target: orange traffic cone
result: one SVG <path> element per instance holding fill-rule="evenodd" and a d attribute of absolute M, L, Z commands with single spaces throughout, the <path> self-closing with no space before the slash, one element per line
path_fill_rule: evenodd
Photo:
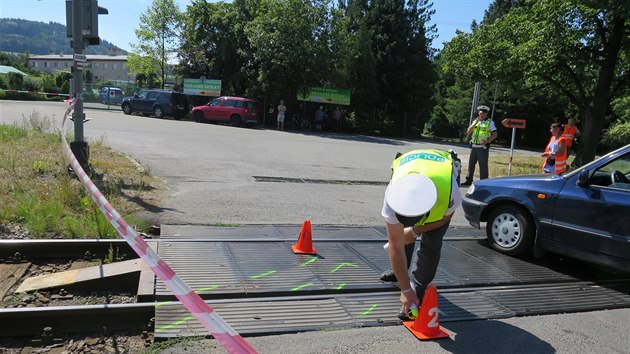
<path fill-rule="evenodd" d="M 426 290 L 420 309 L 418 318 L 414 321 L 407 321 L 403 323 L 418 339 L 423 340 L 442 338 L 449 337 L 448 333 L 444 331 L 444 328 L 439 325 L 439 314 L 438 307 L 437 290 L 435 286 L 431 284 L 429 284 Z"/>
<path fill-rule="evenodd" d="M 317 253 L 315 249 L 312 244 L 311 224 L 310 220 L 306 220 L 303 224 L 300 233 L 298 241 L 296 245 L 292 245 L 291 247 L 294 253 L 299 254 L 305 254 L 316 255 Z"/>

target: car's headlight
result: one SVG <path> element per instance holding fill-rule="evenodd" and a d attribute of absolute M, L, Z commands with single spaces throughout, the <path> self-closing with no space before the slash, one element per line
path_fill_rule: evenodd
<path fill-rule="evenodd" d="M 475 189 L 475 184 L 473 184 L 475 183 L 471 184 L 466 193 L 466 195 L 472 195 L 474 193 Z"/>

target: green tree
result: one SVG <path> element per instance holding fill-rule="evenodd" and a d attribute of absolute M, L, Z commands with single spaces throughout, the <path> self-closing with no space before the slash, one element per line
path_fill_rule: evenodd
<path fill-rule="evenodd" d="M 328 0 L 317 0 L 310 2 L 306 2 L 299 0 L 261 0 L 257 16 L 246 26 L 245 30 L 252 47 L 257 49 L 252 53 L 255 64 L 257 81 L 260 94 L 264 93 L 274 101 L 282 98 L 292 100 L 296 95 L 300 86 L 328 86 L 334 75 L 334 71 L 328 70 L 332 60 L 330 20 L 330 4 Z"/>
<path fill-rule="evenodd" d="M 628 87 L 628 74 L 630 67 L 628 60 L 630 27 L 630 3 L 611 0 L 529 0 L 522 6 L 511 7 L 506 14 L 480 26 L 475 30 L 466 46 L 456 46 L 460 56 L 454 55 L 447 68 L 476 77 L 493 78 L 506 84 L 518 82 L 524 87 L 536 91 L 541 95 L 562 96 L 579 114 L 583 134 L 576 159 L 577 164 L 594 160 L 602 129 L 606 122 L 606 115 L 613 99 L 622 95 Z"/>
<path fill-rule="evenodd" d="M 166 67 L 170 57 L 175 53 L 176 48 L 178 48 L 178 40 L 179 36 L 177 30 L 180 26 L 180 21 L 181 15 L 173 0 L 154 0 L 146 12 L 140 15 L 140 27 L 134 31 L 139 42 L 130 44 L 135 51 L 129 55 L 128 64 L 130 72 L 149 75 L 156 72 L 154 64 L 158 62 L 159 72 L 161 79 L 161 87 L 164 88 L 166 77 Z"/>
<path fill-rule="evenodd" d="M 251 88 L 255 86 L 252 68 L 253 61 L 252 56 L 253 51 L 244 32 L 244 28 L 252 18 L 254 12 L 255 2 L 239 0 L 232 3 L 211 3 L 203 1 L 194 1 L 188 7 L 185 19 L 182 41 L 182 45 L 178 51 L 179 61 L 177 72 L 184 77 L 197 77 L 204 76 L 208 78 L 222 80 L 222 90 L 224 94 L 239 95 L 247 95 Z"/>
<path fill-rule="evenodd" d="M 433 86 L 437 78 L 435 69 L 430 61 L 430 45 L 434 29 L 426 26 L 433 12 L 428 1 L 377 0 L 367 4 L 363 3 L 353 4 L 352 13 L 362 13 L 361 8 L 367 6 L 364 16 L 357 21 L 356 32 L 356 54 L 351 65 L 351 75 L 356 80 L 354 84 L 358 118 L 373 122 L 367 126 L 375 127 L 384 122 L 382 128 L 391 134 L 401 134 L 414 126 L 419 130 L 429 117 L 433 104 L 431 99 Z"/>

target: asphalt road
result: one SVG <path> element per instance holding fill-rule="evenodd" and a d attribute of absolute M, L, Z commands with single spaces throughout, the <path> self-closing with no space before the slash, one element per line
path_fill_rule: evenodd
<path fill-rule="evenodd" d="M 385 186 L 376 183 L 359 185 L 331 184 L 332 180 L 387 183 L 391 174 L 390 166 L 396 153 L 418 148 L 452 148 L 460 154 L 463 162 L 467 162 L 468 150 L 464 145 L 446 145 L 429 141 L 418 141 L 328 133 L 301 133 L 271 130 L 235 128 L 229 126 L 124 115 L 121 111 L 87 110 L 87 117 L 92 119 L 83 126 L 87 142 L 101 141 L 115 150 L 126 153 L 155 175 L 164 179 L 170 189 L 170 197 L 158 206 L 153 206 L 146 216 L 159 224 L 299 224 L 308 219 L 314 224 L 341 225 L 383 225 L 380 214 Z M 55 121 L 59 128 L 66 103 L 2 101 L 1 122 L 21 121 L 35 110 Z M 318 183 L 296 183 L 256 182 L 255 176 L 294 179 L 318 180 Z M 469 226 L 460 211 L 450 225 L 457 227 Z M 508 156 L 509 150 L 498 148 L 491 152 Z M 517 149 L 516 154 L 532 154 Z"/>
<path fill-rule="evenodd" d="M 385 186 L 377 184 L 331 184 L 332 180 L 375 182 L 387 182 L 390 174 L 389 167 L 396 153 L 418 148 L 454 148 L 466 164 L 468 151 L 464 145 L 447 145 L 429 141 L 416 141 L 340 134 L 316 133 L 307 134 L 270 130 L 237 128 L 184 121 L 164 120 L 138 116 L 125 116 L 121 111 L 86 110 L 87 117 L 93 119 L 85 124 L 85 136 L 89 142 L 101 141 L 114 149 L 130 156 L 155 175 L 163 178 L 171 191 L 161 205 L 150 206 L 146 216 L 156 223 L 175 224 L 300 224 L 308 218 L 313 224 L 374 226 L 383 224 L 380 212 Z M 586 313 L 449 323 L 447 328 L 458 334 L 451 339 L 420 343 L 402 327 L 369 328 L 251 338 L 250 342 L 262 353 L 390 353 L 413 352 L 439 353 L 443 352 L 568 353 L 596 352 L 630 353 L 630 309 Z M 52 119 L 58 127 L 66 107 L 65 103 L 0 101 L 0 123 L 20 122 L 35 111 Z M 222 352 L 213 341 L 179 345 L 166 352 Z M 315 180 L 320 183 L 257 182 L 254 176 Z M 469 230 L 472 235 L 480 232 L 468 227 L 460 208 L 453 220 L 451 226 Z M 493 149 L 491 153 L 509 155 L 508 149 Z M 515 154 L 534 154 L 518 149 Z"/>

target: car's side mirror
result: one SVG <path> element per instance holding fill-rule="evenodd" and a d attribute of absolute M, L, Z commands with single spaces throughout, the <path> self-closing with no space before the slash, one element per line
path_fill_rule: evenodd
<path fill-rule="evenodd" d="M 579 176 L 578 174 L 578 179 L 576 184 L 581 187 L 588 187 L 589 171 L 585 169 L 585 170 L 580 171 Z"/>

